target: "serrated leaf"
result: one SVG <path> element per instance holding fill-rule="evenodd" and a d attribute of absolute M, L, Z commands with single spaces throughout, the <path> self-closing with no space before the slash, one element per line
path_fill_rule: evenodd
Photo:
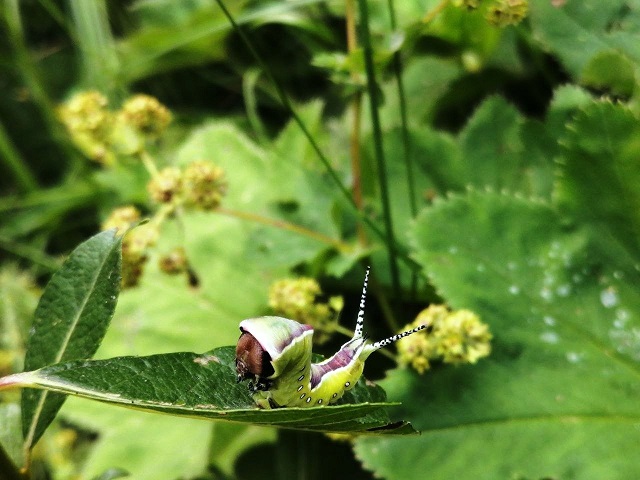
<path fill-rule="evenodd" d="M 635 478 L 640 467 L 635 448 L 640 440 L 640 339 L 640 296 L 637 276 L 630 276 L 590 256 L 586 231 L 569 229 L 552 206 L 507 195 L 474 192 L 439 202 L 419 216 L 412 233 L 416 259 L 421 263 L 441 295 L 453 308 L 468 308 L 478 313 L 494 335 L 492 355 L 474 365 L 436 368 L 421 377 L 407 370 L 394 370 L 382 384 L 391 396 L 402 400 L 401 414 L 424 432 L 421 437 L 393 442 L 363 439 L 357 442 L 357 452 L 367 467 L 390 479 L 415 478 L 426 471 L 435 478 L 481 479 L 506 478 Z"/>
<path fill-rule="evenodd" d="M 115 308 L 120 284 L 121 256 L 120 247 L 121 241 L 114 231 L 107 231 L 96 235 L 83 243 L 74 250 L 58 272 L 54 274 L 43 293 L 35 312 L 25 357 L 25 370 L 35 370 L 44 366 L 67 360 L 90 358 L 96 351 L 105 333 Z M 46 392 L 24 390 L 22 397 L 22 418 L 25 449 L 33 446 L 53 419 L 64 402 L 64 396 Z"/>
<path fill-rule="evenodd" d="M 530 2 L 530 18 L 534 38 L 543 43 L 546 49 L 557 54 L 563 65 L 574 77 L 578 77 L 591 59 L 602 51 L 617 50 L 633 61 L 637 69 L 640 60 L 640 43 L 638 39 L 638 26 L 640 19 L 637 8 L 631 7 L 625 0 L 613 0 L 605 2 L 597 0 L 554 2 L 546 0 L 535 0 Z"/>
<path fill-rule="evenodd" d="M 593 229 L 592 235 L 607 257 L 620 253 L 620 247 L 626 250 L 628 258 L 618 258 L 616 262 L 621 269 L 640 261 L 640 162 L 637 157 L 640 146 L 640 120 L 626 107 L 604 101 L 593 103 L 577 112 L 570 124 L 562 143 L 564 148 L 558 185 L 558 202 L 572 220 L 583 223 Z"/>
<path fill-rule="evenodd" d="M 249 423 L 312 431 L 355 433 L 407 433 L 410 429 L 403 423 L 391 424 L 384 408 L 394 404 L 386 402 L 384 391 L 378 387 L 361 382 L 347 394 L 339 405 L 313 408 L 287 408 L 263 410 L 255 406 L 245 385 L 236 383 L 234 347 L 222 347 L 203 354 L 197 354 L 184 352 L 143 357 L 121 357 L 105 360 L 81 360 L 57 364 L 34 371 L 17 374 L 4 378 L 3 385 L 45 389 L 64 394 L 71 394 L 117 405 L 175 415 Z"/>
<path fill-rule="evenodd" d="M 581 74 L 581 83 L 588 87 L 600 90 L 605 90 L 616 96 L 621 96 L 628 97 L 632 95 L 637 83 L 635 76 L 634 67 L 633 63 L 621 53 L 614 50 L 601 52 L 590 60 Z"/>

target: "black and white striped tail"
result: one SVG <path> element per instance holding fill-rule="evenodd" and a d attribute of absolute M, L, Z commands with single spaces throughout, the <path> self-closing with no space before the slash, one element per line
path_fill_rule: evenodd
<path fill-rule="evenodd" d="M 371 347 L 376 350 L 384 347 L 390 344 L 395 342 L 400 339 L 424 329 L 428 326 L 426 325 L 421 325 L 413 329 L 400 333 L 379 341 L 372 344 Z"/>
<path fill-rule="evenodd" d="M 364 320 L 364 313 L 366 298 L 368 284 L 368 280 L 370 271 L 370 266 L 367 266 L 365 276 L 361 297 L 359 309 L 353 338 L 358 338 L 362 337 Z"/>

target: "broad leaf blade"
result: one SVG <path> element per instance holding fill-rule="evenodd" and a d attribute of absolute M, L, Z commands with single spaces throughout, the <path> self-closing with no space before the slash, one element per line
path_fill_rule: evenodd
<path fill-rule="evenodd" d="M 604 255 L 617 258 L 619 268 L 627 269 L 640 259 L 640 163 L 637 158 L 640 144 L 640 123 L 636 115 L 628 108 L 606 101 L 593 103 L 581 109 L 575 114 L 563 139 L 564 154 L 558 181 L 557 196 L 558 202 L 567 214 L 593 229 L 594 242 L 600 247 Z"/>
<path fill-rule="evenodd" d="M 473 192 L 436 203 L 418 218 L 413 232 L 416 259 L 422 264 L 443 297 L 455 308 L 471 308 L 488 323 L 494 336 L 491 356 L 471 366 L 435 368 L 421 377 L 406 370 L 393 370 L 382 384 L 389 394 L 402 401 L 401 412 L 423 431 L 422 437 L 388 442 L 383 439 L 359 439 L 356 450 L 367 466 L 388 479 L 414 478 L 426 470 L 435 478 L 482 479 L 505 478 L 637 478 L 638 462 L 636 445 L 640 442 L 640 363 L 638 275 L 620 271 L 615 260 L 592 256 L 587 229 L 570 230 L 562 217 L 549 205 L 504 194 Z"/>
<path fill-rule="evenodd" d="M 116 237 L 114 231 L 107 231 L 94 236 L 76 248 L 48 284 L 36 309 L 25 356 L 25 370 L 29 371 L 62 361 L 89 358 L 95 353 L 105 333 L 115 308 L 119 291 L 121 263 L 120 238 Z M 24 390 L 22 397 L 22 418 L 26 449 L 34 445 L 55 416 L 66 396 L 42 391 Z"/>
<path fill-rule="evenodd" d="M 242 422 L 313 431 L 355 433 L 410 433 L 415 432 L 405 423 L 391 424 L 384 408 L 393 404 L 385 402 L 385 395 L 381 388 L 360 382 L 343 400 L 339 405 L 313 408 L 284 408 L 263 411 L 255 406 L 245 384 L 236 383 L 235 362 L 235 351 L 233 347 L 222 347 L 203 354 L 183 352 L 142 357 L 121 357 L 105 360 L 79 360 L 53 365 L 34 371 L 6 377 L 5 384 L 45 389 L 62 394 L 71 394 L 123 406 L 174 415 Z"/>

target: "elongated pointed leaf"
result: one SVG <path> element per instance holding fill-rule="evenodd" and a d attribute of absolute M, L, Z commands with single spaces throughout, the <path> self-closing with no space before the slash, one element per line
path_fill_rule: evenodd
<path fill-rule="evenodd" d="M 62 267 L 51 279 L 44 292 L 36 309 L 26 351 L 25 370 L 33 370 L 62 361 L 90 358 L 96 351 L 104 335 L 114 311 L 119 291 L 121 263 L 120 239 L 116 237 L 113 230 L 96 235 L 79 246 L 73 251 Z M 29 448 L 36 442 L 53 419 L 64 401 L 65 396 L 36 390 L 24 390 L 22 397 L 22 418 L 25 447 Z"/>
<path fill-rule="evenodd" d="M 203 354 L 183 352 L 142 357 L 121 357 L 105 360 L 80 360 L 56 364 L 33 371 L 13 375 L 2 380 L 3 386 L 17 386 L 43 389 L 60 394 L 71 394 L 117 405 L 175 415 L 250 423 L 313 431 L 355 433 L 416 433 L 409 425 L 403 422 L 391 423 L 384 408 L 394 404 L 386 402 L 386 395 L 380 387 L 369 385 L 362 381 L 351 391 L 347 393 L 339 405 L 313 408 L 286 408 L 263 410 L 256 407 L 245 384 L 236 383 L 234 347 L 222 347 Z"/>

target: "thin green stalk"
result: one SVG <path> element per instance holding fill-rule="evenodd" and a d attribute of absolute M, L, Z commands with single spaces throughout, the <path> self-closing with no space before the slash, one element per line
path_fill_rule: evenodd
<path fill-rule="evenodd" d="M 86 0 L 70 0 L 69 2 L 74 21 L 75 32 L 78 40 L 77 44 L 82 56 L 83 71 L 87 84 L 93 88 L 97 88 L 106 93 L 114 87 L 115 79 L 118 69 L 118 61 L 115 48 L 115 43 L 110 30 L 106 5 L 104 0 L 95 0 L 87 2 Z"/>
<path fill-rule="evenodd" d="M 361 35 L 367 78 L 367 86 L 369 97 L 371 118 L 374 142 L 374 153 L 377 166 L 379 183 L 386 234 L 386 242 L 388 251 L 392 285 L 397 297 L 400 293 L 399 271 L 397 261 L 398 252 L 396 244 L 391 213 L 387 174 L 383 148 L 382 131 L 379 116 L 378 106 L 379 102 L 373 59 L 373 52 L 368 22 L 368 6 L 366 0 L 358 0 L 360 15 Z"/>
<path fill-rule="evenodd" d="M 31 98 L 40 111 L 46 123 L 48 130 L 61 148 L 65 151 L 67 157 L 74 161 L 77 167 L 82 162 L 74 149 L 70 144 L 68 138 L 56 117 L 55 108 L 43 86 L 47 84 L 41 80 L 39 72 L 26 45 L 20 14 L 19 0 L 7 0 L 0 4 L 0 11 L 7 29 L 9 40 L 18 69 Z"/>
<path fill-rule="evenodd" d="M 354 209 L 362 221 L 363 221 L 381 238 L 385 238 L 384 233 L 372 222 L 360 212 L 350 192 L 343 184 L 338 174 L 322 151 L 319 146 L 302 120 L 293 107 L 280 83 L 275 78 L 268 67 L 263 61 L 261 57 L 256 51 L 241 27 L 235 21 L 225 6 L 222 0 L 216 0 L 216 3 L 220 6 L 231 25 L 241 38 L 265 74 L 276 90 L 279 100 L 291 115 L 309 142 L 312 148 L 329 174 L 332 180 L 349 203 Z"/>
<path fill-rule="evenodd" d="M 415 173 L 414 162 L 412 156 L 407 117 L 406 97 L 402 77 L 402 69 L 403 71 L 401 52 L 396 50 L 393 55 L 392 65 L 397 86 L 399 103 L 404 160 L 406 167 L 406 176 L 408 188 L 409 204 L 412 218 L 416 217 L 418 208 L 417 203 L 415 180 Z M 394 0 L 388 0 L 388 6 L 392 31 L 396 31 L 397 25 L 394 3 Z M 410 294 L 414 297 L 417 289 L 417 272 L 412 269 Z"/>
<path fill-rule="evenodd" d="M 361 165 L 361 138 L 360 138 L 362 110 L 362 92 L 359 88 L 353 96 L 351 101 L 352 121 L 351 130 L 349 138 L 349 146 L 351 162 L 352 186 L 352 193 L 354 201 L 358 209 L 362 211 L 363 203 Z M 345 7 L 346 31 L 347 47 L 349 55 L 353 54 L 357 49 L 357 26 L 355 0 L 346 0 Z M 357 228 L 357 233 L 360 244 L 364 247 L 367 243 L 366 233 L 362 223 L 358 223 Z M 360 74 L 356 69 L 352 69 L 351 76 L 353 83 L 358 83 L 360 79 Z"/>
<path fill-rule="evenodd" d="M 47 255 L 40 250 L 31 246 L 22 244 L 11 239 L 0 236 L 0 248 L 17 256 L 24 258 L 37 265 L 44 268 L 50 273 L 56 272 L 60 267 L 60 263 L 53 258 Z"/>
<path fill-rule="evenodd" d="M 222 0 L 215 0 L 223 12 L 229 22 L 245 44 L 249 51 L 271 83 L 272 83 L 283 106 L 288 111 L 307 139 L 316 154 L 343 196 L 347 199 L 348 203 L 353 209 L 358 218 L 372 230 L 374 234 L 384 241 L 387 241 L 387 237 L 383 231 L 359 210 L 354 200 L 349 191 L 342 183 L 341 179 L 331 165 L 328 159 L 324 154 L 304 123 L 294 109 L 283 88 L 273 75 L 268 67 L 256 51 L 241 27 L 237 23 L 226 8 Z M 405 247 L 398 245 L 394 245 L 394 249 L 397 256 L 402 259 L 409 268 L 417 271 L 421 271 L 421 266 L 411 259 Z"/>
<path fill-rule="evenodd" d="M 261 73 L 259 69 L 255 68 L 247 71 L 243 77 L 242 87 L 243 91 L 243 96 L 245 100 L 245 109 L 247 117 L 259 142 L 263 144 L 267 143 L 268 137 L 266 130 L 258 114 L 258 103 L 255 92 L 257 83 Z"/>
<path fill-rule="evenodd" d="M 417 205 L 414 169 L 414 163 L 411 154 L 411 144 L 409 136 L 406 101 L 404 86 L 402 79 L 402 58 L 400 52 L 396 51 L 393 56 L 393 60 L 392 64 L 395 78 L 397 84 L 401 123 L 403 150 L 407 173 L 407 182 L 409 190 L 409 197 L 411 213 L 414 218 L 417 214 Z M 394 4 L 394 0 L 388 0 L 388 5 L 392 30 L 395 31 L 397 27 Z"/>
<path fill-rule="evenodd" d="M 449 4 L 451 0 L 442 0 L 434 9 L 428 12 L 427 13 L 423 18 L 422 23 L 427 24 L 434 20 L 434 18 L 446 8 Z"/>
<path fill-rule="evenodd" d="M 323 234 L 295 224 L 281 220 L 268 218 L 263 216 L 248 212 L 234 210 L 222 207 L 218 207 L 214 212 L 232 217 L 238 218 L 251 221 L 276 228 L 290 231 L 313 239 L 319 242 L 332 246 L 340 251 L 350 251 L 350 245 L 338 240 Z"/>
<path fill-rule="evenodd" d="M 32 192 L 38 188 L 38 183 L 36 178 L 28 167 L 18 151 L 13 144 L 6 131 L 2 123 L 0 121 L 0 157 L 9 171 L 12 172 L 15 179 L 23 192 Z"/>

